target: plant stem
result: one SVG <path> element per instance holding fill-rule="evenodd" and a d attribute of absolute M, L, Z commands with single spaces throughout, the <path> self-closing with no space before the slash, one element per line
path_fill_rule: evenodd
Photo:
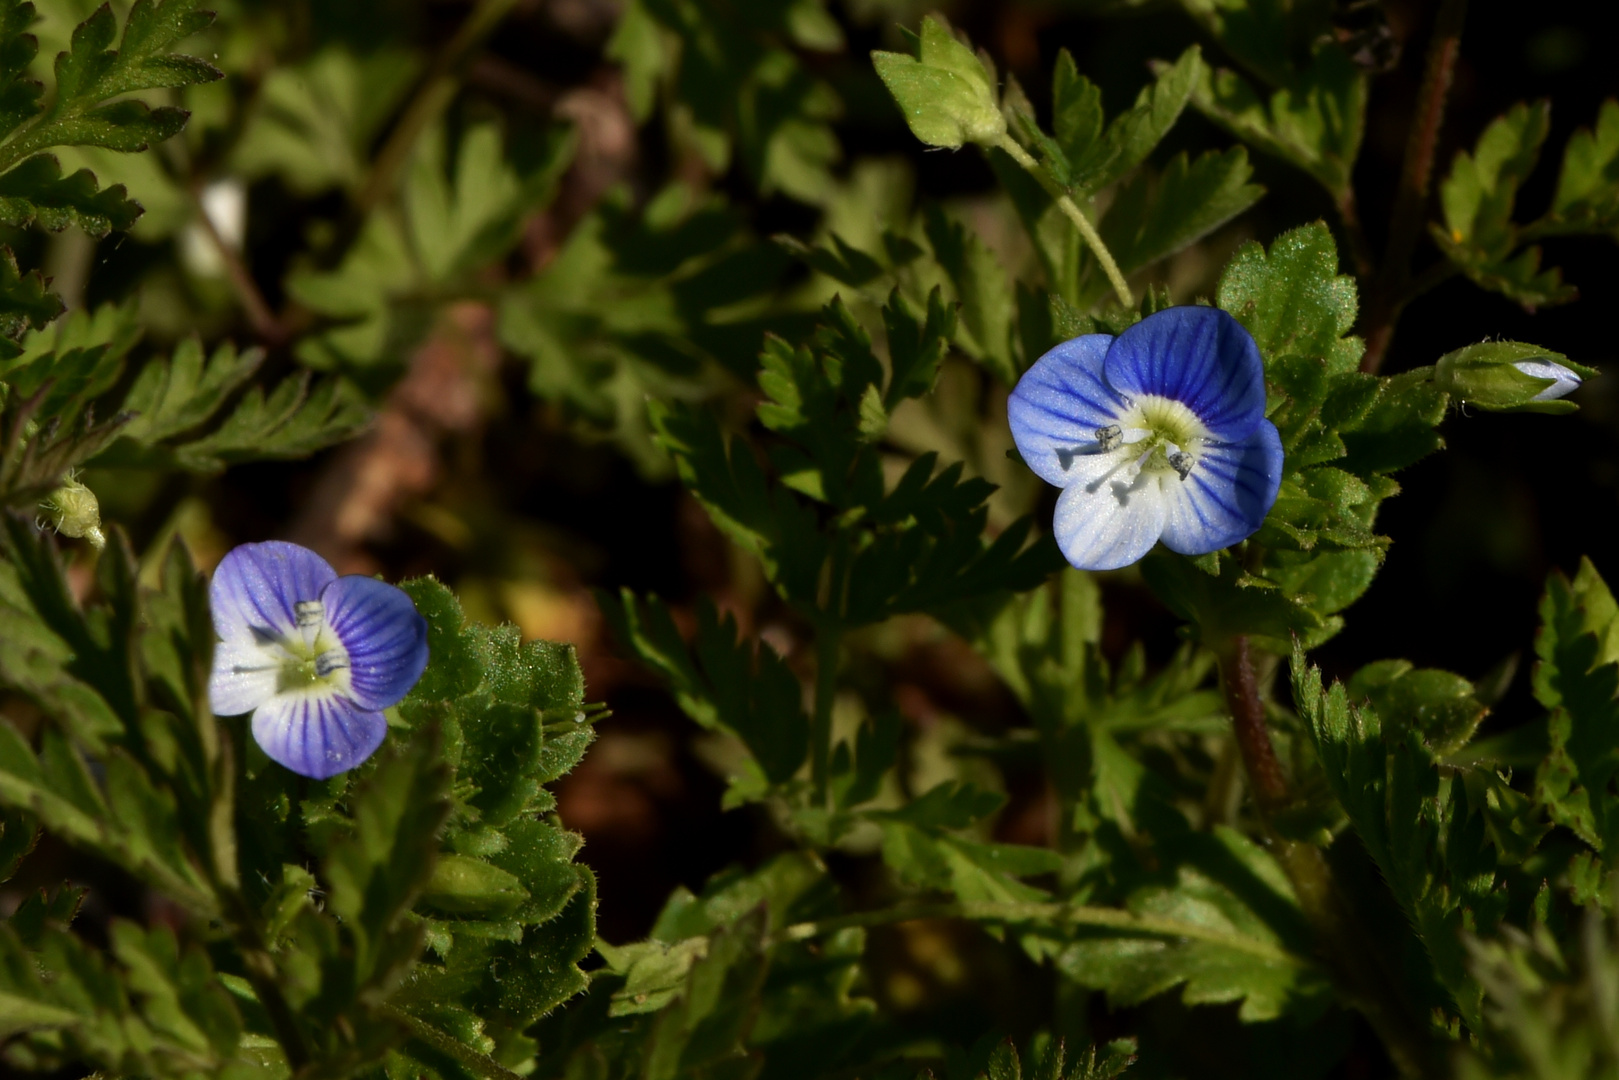
<path fill-rule="evenodd" d="M 841 627 L 835 621 L 828 619 L 821 622 L 816 631 L 816 681 L 811 733 L 811 762 L 815 804 L 822 807 L 826 804 L 829 773 L 833 705 L 835 701 L 839 651 L 841 643 Z"/>
<path fill-rule="evenodd" d="M 1121 909 L 1054 903 L 1026 902 L 970 902 L 903 905 L 790 925 L 775 934 L 775 941 L 802 941 L 856 927 L 870 927 L 924 919 L 958 919 L 992 922 L 1059 922 L 1136 932 L 1140 934 L 1206 942 L 1241 950 L 1270 961 L 1306 965 L 1309 958 L 1300 957 L 1266 941 L 1191 922 L 1137 915 Z"/>
<path fill-rule="evenodd" d="M 1254 792 L 1256 805 L 1271 839 L 1271 850 L 1292 884 L 1301 909 L 1314 929 L 1321 949 L 1334 969 L 1346 998 L 1370 1021 L 1402 1076 L 1426 1078 L 1439 1074 L 1429 1041 L 1411 1019 L 1396 982 L 1381 966 L 1362 929 L 1339 894 L 1322 851 L 1315 845 L 1281 836 L 1274 828 L 1274 817 L 1292 803 L 1292 795 L 1269 734 L 1248 638 L 1237 634 L 1221 654 L 1221 680 L 1233 722 L 1233 733 Z"/>
<path fill-rule="evenodd" d="M 404 1025 L 416 1039 L 453 1058 L 483 1080 L 522 1080 L 517 1074 L 507 1069 L 491 1058 L 474 1050 L 459 1040 L 403 1010 L 390 1005 L 384 1005 L 379 1009 L 382 1013 Z"/>
<path fill-rule="evenodd" d="M 360 221 L 390 192 L 397 174 L 404 165 L 422 132 L 441 114 L 454 97 L 460 69 L 471 53 L 500 23 L 516 4 L 517 0 L 479 0 L 478 4 L 446 46 L 436 55 L 425 79 L 381 149 L 355 203 L 354 213 Z"/>
<path fill-rule="evenodd" d="M 198 193 L 193 190 L 192 199 L 198 221 L 222 260 L 228 278 L 257 337 L 265 344 L 273 348 L 286 343 L 288 335 L 266 300 L 239 254 L 224 238 L 207 212 Z"/>
<path fill-rule="evenodd" d="M 1374 374 L 1383 364 L 1410 280 L 1410 263 L 1422 230 L 1438 138 L 1459 52 L 1459 43 L 1468 0 L 1441 0 L 1427 54 L 1424 75 L 1418 97 L 1416 119 L 1409 134 L 1382 264 L 1369 289 L 1365 327 L 1367 347 L 1360 369 Z"/>
<path fill-rule="evenodd" d="M 1134 306 L 1135 301 L 1122 273 L 1094 227 L 1067 192 L 1063 191 L 1047 177 L 1035 159 L 1007 134 L 1003 133 L 994 145 L 1006 153 L 1020 166 L 1032 175 L 1053 198 L 1059 208 L 1072 222 L 1086 243 L 1091 247 L 1121 304 L 1128 308 Z"/>

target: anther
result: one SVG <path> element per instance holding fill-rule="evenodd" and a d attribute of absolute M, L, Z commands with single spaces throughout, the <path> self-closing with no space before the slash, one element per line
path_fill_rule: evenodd
<path fill-rule="evenodd" d="M 1098 427 L 1094 433 L 1101 450 L 1105 452 L 1111 451 L 1123 443 L 1123 432 L 1121 427 L 1115 424 Z"/>
<path fill-rule="evenodd" d="M 317 676 L 324 677 L 336 670 L 348 668 L 349 664 L 346 656 L 334 650 L 329 650 L 318 655 L 315 661 L 315 669 Z"/>
<path fill-rule="evenodd" d="M 1195 462 L 1191 455 L 1181 451 L 1177 451 L 1168 455 L 1167 460 L 1169 464 L 1179 475 L 1182 481 L 1186 480 L 1190 473 Z"/>
<path fill-rule="evenodd" d="M 323 602 L 317 601 L 300 601 L 295 603 L 294 610 L 297 626 L 302 627 L 318 626 L 322 621 L 324 616 Z"/>

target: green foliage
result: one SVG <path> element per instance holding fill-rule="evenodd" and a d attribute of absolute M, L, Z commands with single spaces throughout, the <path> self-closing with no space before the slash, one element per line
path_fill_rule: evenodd
<path fill-rule="evenodd" d="M 750 376 L 765 319 L 761 317 L 788 263 L 781 251 L 752 242 L 739 216 L 716 197 L 701 199 L 686 185 L 675 182 L 636 212 L 625 198 L 611 196 L 575 228 L 545 272 L 505 290 L 499 306 L 498 331 L 502 343 L 529 363 L 529 387 L 540 397 L 565 404 L 581 421 L 585 434 L 610 436 L 647 473 L 667 472 L 667 460 L 653 445 L 645 404 L 646 398 L 693 401 L 710 397 L 724 384 L 724 371 Z"/>
<path fill-rule="evenodd" d="M 515 247 L 523 218 L 551 199 L 557 178 L 572 154 L 569 139 L 550 139 L 538 160 L 516 169 L 503 155 L 501 134 L 493 125 L 480 125 L 464 133 L 453 149 L 437 132 L 421 141 L 400 193 L 403 214 L 377 212 L 368 216 L 356 241 L 333 270 L 307 269 L 289 275 L 286 286 L 293 297 L 329 321 L 328 328 L 299 340 L 298 357 L 314 369 L 347 372 L 375 390 L 400 375 L 409 351 L 430 327 L 431 308 L 421 302 L 465 288 L 470 276 Z"/>
<path fill-rule="evenodd" d="M 793 49 L 832 53 L 843 48 L 843 32 L 819 0 L 776 0 L 731 7 L 710 0 L 637 0 L 626 7 L 607 52 L 623 65 L 629 102 L 637 120 L 646 121 L 658 96 L 667 100 L 669 133 L 677 143 L 695 153 L 710 170 L 723 173 L 735 160 L 763 195 L 778 191 L 804 202 L 820 203 L 832 187 L 830 169 L 840 157 L 840 147 L 828 123 L 842 112 L 839 97 Z"/>
<path fill-rule="evenodd" d="M 1541 627 L 1534 644 L 1539 661 L 1534 674 L 1535 698 L 1549 710 L 1549 752 L 1535 772 L 1535 799 L 1544 806 L 1552 821 L 1569 829 L 1598 852 L 1607 853 L 1619 842 L 1619 819 L 1614 818 L 1613 783 L 1619 772 L 1619 742 L 1615 742 L 1619 684 L 1619 608 L 1607 586 L 1588 560 L 1584 560 L 1572 581 L 1553 573 L 1541 604 Z"/>
<path fill-rule="evenodd" d="M 1538 246 L 1520 247 L 1519 231 L 1511 220 L 1518 189 L 1537 163 L 1549 120 L 1549 107 L 1544 101 L 1531 105 L 1520 104 L 1486 129 L 1473 153 L 1459 152 L 1440 190 L 1444 214 L 1443 228 L 1433 227 L 1435 239 L 1448 258 L 1480 286 L 1503 294 L 1529 307 L 1566 302 L 1578 293 L 1562 283 L 1559 269 L 1540 270 L 1541 252 Z"/>
<path fill-rule="evenodd" d="M 1472 154 L 1459 151 L 1440 190 L 1444 221 L 1430 227 L 1435 240 L 1448 260 L 1480 286 L 1508 297 L 1529 308 L 1568 302 L 1579 295 L 1575 286 L 1564 284 L 1558 267 L 1541 270 L 1542 250 L 1533 240 L 1548 236 L 1613 233 L 1619 212 L 1619 105 L 1609 100 L 1602 108 L 1595 131 L 1578 131 L 1568 142 L 1552 204 L 1541 218 L 1523 226 L 1513 221 L 1518 191 L 1537 165 L 1548 130 L 1550 103 L 1518 104 L 1486 128 Z"/>
<path fill-rule="evenodd" d="M 1006 123 L 998 107 L 994 73 L 967 45 L 956 39 L 948 25 L 935 15 L 924 19 L 916 43 L 916 56 L 874 50 L 873 64 L 904 115 L 914 135 L 925 144 L 955 150 L 969 142 L 991 147 L 1006 133 Z"/>
<path fill-rule="evenodd" d="M 1450 1005 L 1473 1032 L 1482 1031 L 1481 987 L 1469 970 L 1460 931 L 1490 933 L 1505 913 L 1508 898 L 1497 882 L 1497 856 L 1480 807 L 1470 801 L 1468 784 L 1438 763 L 1431 743 L 1454 746 L 1466 738 L 1455 730 L 1477 722 L 1476 708 L 1454 675 L 1405 671 L 1391 679 L 1397 668 L 1377 664 L 1358 673 L 1350 687 L 1389 708 L 1386 723 L 1372 703 L 1354 707 L 1342 683 L 1323 691 L 1320 672 L 1306 665 L 1301 650 L 1296 650 L 1292 662 L 1294 695 L 1330 788 L 1424 946 L 1434 977 L 1450 996 Z"/>
<path fill-rule="evenodd" d="M 986 545 L 988 483 L 963 476 L 960 464 L 938 471 L 934 455 L 920 455 L 891 486 L 884 481 L 877 441 L 886 430 L 894 406 L 929 389 L 955 320 L 935 291 L 924 315 L 895 293 L 884 308 L 889 362 L 886 373 L 868 334 L 839 301 L 828 306 L 811 341 L 795 348 L 779 338 L 767 341 L 759 380 L 766 399 L 758 408 L 759 421 L 777 436 L 767 451 L 775 476 L 765 473 L 749 448 L 723 434 L 711 414 L 655 402 L 650 408 L 659 443 L 674 459 L 682 480 L 724 531 L 758 559 L 783 599 L 823 625 L 858 626 L 1004 588 L 1026 587 L 1041 579 L 1053 565 L 1049 547 L 1026 544 L 1030 523 L 1022 520 Z"/>
<path fill-rule="evenodd" d="M 171 106 L 152 107 L 132 93 L 188 86 L 221 78 L 222 74 L 204 61 L 171 52 L 172 48 L 212 22 L 212 12 L 198 11 L 198 0 L 138 0 L 129 10 L 121 37 L 110 5 L 104 5 L 74 31 L 70 49 L 56 57 L 54 90 L 50 95 L 27 74 L 39 46 L 27 29 L 35 17 L 32 3 L 9 0 L 0 5 L 0 223 L 21 228 L 34 224 L 57 232 L 71 224 L 94 236 L 129 227 L 142 210 L 118 184 L 101 191 L 95 177 L 85 169 L 64 177 L 58 160 L 46 152 L 54 147 L 91 146 L 136 153 L 179 132 L 187 113 Z M 38 273 L 20 274 L 12 250 L 0 244 L 0 360 L 14 353 L 16 340 L 26 328 L 40 329 L 63 310 L 59 299 L 48 292 Z"/>
<path fill-rule="evenodd" d="M 249 383 L 265 358 L 259 349 L 240 353 L 227 343 L 206 358 L 197 339 L 182 342 L 170 359 L 147 359 L 125 391 L 117 391 L 140 337 L 133 307 L 108 307 L 91 314 L 74 313 L 47 330 L 28 334 L 16 356 L 0 363 L 0 502 L 19 507 L 39 500 L 63 475 L 81 466 L 213 473 L 241 461 L 302 457 L 355 434 L 369 418 L 351 390 L 332 378 L 313 380 L 307 372 L 288 376 L 270 391 Z"/>
<path fill-rule="evenodd" d="M 1189 99 L 1200 112 L 1239 139 L 1308 173 L 1339 201 L 1349 196 L 1352 169 L 1360 151 L 1367 98 L 1368 76 L 1327 32 L 1324 5 L 1306 9 L 1290 20 L 1286 9 L 1271 5 L 1227 5 L 1207 0 L 1183 0 L 1183 5 L 1254 78 L 1226 69 L 1201 68 Z M 1298 42 L 1312 42 L 1307 49 L 1298 48 Z"/>

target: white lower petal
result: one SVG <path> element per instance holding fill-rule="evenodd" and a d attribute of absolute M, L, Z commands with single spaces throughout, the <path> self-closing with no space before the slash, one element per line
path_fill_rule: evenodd
<path fill-rule="evenodd" d="M 275 696 L 281 665 L 277 657 L 271 655 L 255 641 L 237 639 L 216 643 L 213 665 L 209 683 L 210 708 L 217 715 L 236 715 L 252 711 Z"/>
<path fill-rule="evenodd" d="M 1058 501 L 1054 517 L 1054 534 L 1065 557 L 1076 568 L 1091 570 L 1115 569 L 1136 562 L 1150 550 L 1163 532 L 1166 514 L 1162 473 L 1145 473 L 1132 477 L 1130 466 L 1136 455 L 1125 450 L 1083 459 L 1076 463 L 1075 474 Z"/>

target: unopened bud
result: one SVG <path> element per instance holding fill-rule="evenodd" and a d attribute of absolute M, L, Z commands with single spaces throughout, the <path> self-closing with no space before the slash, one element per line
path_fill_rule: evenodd
<path fill-rule="evenodd" d="M 46 523 L 61 535 L 85 539 L 97 552 L 105 547 L 106 539 L 101 524 L 99 502 L 92 490 L 70 475 L 61 486 L 39 505 L 46 515 Z"/>
<path fill-rule="evenodd" d="M 1493 411 L 1571 412 L 1577 407 L 1572 402 L 1561 400 L 1597 372 L 1562 355 L 1524 342 L 1484 342 L 1456 350 L 1441 357 L 1435 367 L 1434 384 L 1460 402 Z"/>

